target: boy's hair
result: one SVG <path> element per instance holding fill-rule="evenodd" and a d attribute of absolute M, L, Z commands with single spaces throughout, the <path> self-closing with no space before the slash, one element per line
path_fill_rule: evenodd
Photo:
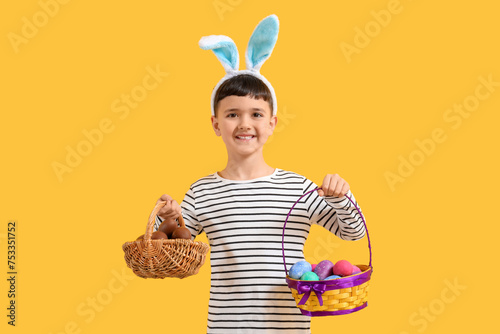
<path fill-rule="evenodd" d="M 215 94 L 214 103 L 215 116 L 217 117 L 217 110 L 218 102 L 228 96 L 234 95 L 237 96 L 248 96 L 255 99 L 262 99 L 268 103 L 270 107 L 271 115 L 273 114 L 273 100 L 271 92 L 265 83 L 257 77 L 247 74 L 240 74 L 229 79 L 222 83 Z"/>

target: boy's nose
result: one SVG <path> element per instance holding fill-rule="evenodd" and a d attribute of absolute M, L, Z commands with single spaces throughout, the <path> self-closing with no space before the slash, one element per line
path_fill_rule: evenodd
<path fill-rule="evenodd" d="M 239 125 L 238 125 L 240 129 L 246 129 L 250 128 L 250 123 L 248 117 L 241 117 L 240 120 Z"/>
<path fill-rule="evenodd" d="M 249 129 L 250 127 L 251 126 L 247 123 L 243 123 L 243 122 L 239 124 L 239 129 Z"/>

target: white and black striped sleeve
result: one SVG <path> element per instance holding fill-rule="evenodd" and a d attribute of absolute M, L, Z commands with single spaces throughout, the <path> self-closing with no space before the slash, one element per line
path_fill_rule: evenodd
<path fill-rule="evenodd" d="M 154 232 L 158 230 L 159 226 L 163 220 L 158 216 L 156 216 L 155 222 L 154 226 L 153 231 Z"/>
<path fill-rule="evenodd" d="M 323 227 L 342 239 L 351 241 L 358 240 L 364 237 L 365 233 L 365 228 L 360 215 L 357 210 L 347 197 L 320 197 L 316 190 L 304 197 L 307 210 L 311 221 Z M 318 187 L 315 183 L 305 178 L 304 185 L 304 194 Z M 347 195 L 358 205 L 352 193 L 348 191 Z"/>
<path fill-rule="evenodd" d="M 192 187 L 188 191 L 185 195 L 184 199 L 181 204 L 182 214 L 186 227 L 190 230 L 191 234 L 191 239 L 194 240 L 197 235 L 203 232 L 203 228 L 198 219 L 196 212 L 196 207 L 195 196 Z"/>
<path fill-rule="evenodd" d="M 186 227 L 190 230 L 191 234 L 191 240 L 194 240 L 195 237 L 203 231 L 201 224 L 200 224 L 196 215 L 195 200 L 195 196 L 191 187 L 185 195 L 184 199 L 180 205 L 182 210 L 182 214 Z M 157 231 L 163 219 L 156 215 L 156 219 L 153 231 Z"/>

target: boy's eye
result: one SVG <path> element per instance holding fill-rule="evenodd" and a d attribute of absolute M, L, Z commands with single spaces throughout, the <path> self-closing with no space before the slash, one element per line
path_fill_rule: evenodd
<path fill-rule="evenodd" d="M 262 117 L 264 116 L 260 113 L 256 112 L 252 115 L 254 115 L 254 117 Z"/>
<path fill-rule="evenodd" d="M 237 114 L 235 113 L 229 113 L 229 115 L 228 113 L 226 117 L 233 118 L 237 116 Z"/>

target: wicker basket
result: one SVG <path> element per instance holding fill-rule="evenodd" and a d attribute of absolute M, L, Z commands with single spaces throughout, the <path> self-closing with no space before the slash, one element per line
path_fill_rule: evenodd
<path fill-rule="evenodd" d="M 157 203 L 150 216 L 148 222 L 143 240 L 139 240 L 123 243 L 122 248 L 125 253 L 125 260 L 129 268 L 131 268 L 136 275 L 143 278 L 158 278 L 162 279 L 168 277 L 184 278 L 198 273 L 200 267 L 204 264 L 206 255 L 209 251 L 209 247 L 206 243 L 184 239 L 163 239 L 151 240 L 156 216 L 159 210 L 164 206 L 166 202 L 162 201 Z M 186 226 L 181 214 L 179 218 L 179 226 Z"/>
<path fill-rule="evenodd" d="M 317 188 L 308 192 L 299 198 L 290 210 L 283 226 L 283 237 L 282 242 L 283 258 L 286 276 L 286 280 L 298 307 L 303 315 L 312 316 L 329 316 L 347 314 L 358 311 L 366 307 L 369 287 L 369 283 L 373 269 L 372 266 L 372 256 L 370 239 L 364 218 L 359 209 L 351 199 L 347 197 L 356 208 L 360 215 L 365 226 L 369 249 L 370 257 L 369 265 L 356 265 L 363 272 L 356 274 L 336 279 L 312 281 L 305 281 L 290 278 L 287 272 L 284 247 L 284 239 L 286 223 L 291 212 L 300 199 L 308 194 L 322 188 Z"/>

